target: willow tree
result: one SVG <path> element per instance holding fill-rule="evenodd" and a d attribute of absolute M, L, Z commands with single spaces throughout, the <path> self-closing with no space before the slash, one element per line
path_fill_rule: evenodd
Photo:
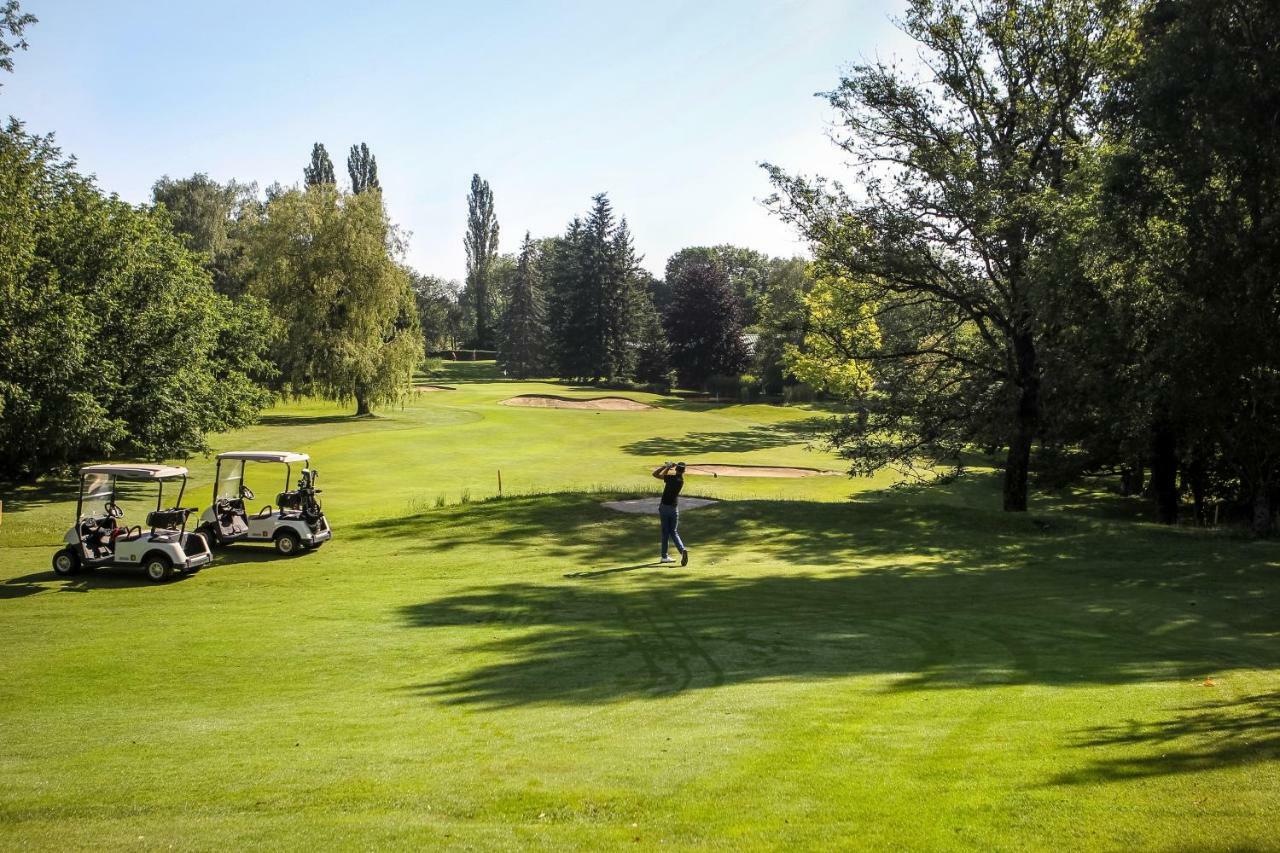
<path fill-rule="evenodd" d="M 1084 0 L 912 0 L 899 26 L 919 44 L 925 70 L 915 74 L 882 62 L 855 65 L 826 97 L 840 116 L 832 139 L 854 159 L 858 189 L 849 193 L 840 184 L 794 176 L 766 164 L 776 185 L 775 208 L 813 243 L 818 276 L 853 288 L 832 303 L 849 307 L 848 324 L 876 323 L 876 334 L 847 336 L 853 347 L 834 356 L 833 370 L 847 369 L 842 360 L 867 365 L 875 380 L 874 416 L 834 436 L 846 456 L 886 464 L 922 458 L 955 458 L 966 444 L 1006 448 L 1003 504 L 1006 511 L 1026 510 L 1031 449 L 1042 423 L 1043 351 L 1051 338 L 1055 219 L 1065 203 L 1079 145 L 1088 144 L 1091 110 L 1112 13 L 1109 2 Z"/>
<path fill-rule="evenodd" d="M 395 260 L 394 233 L 378 192 L 346 193 L 326 184 L 282 193 L 271 200 L 251 236 L 252 275 L 251 290 L 269 301 L 282 329 L 273 352 L 284 384 L 294 394 L 314 394 L 341 401 L 355 400 L 358 415 L 370 414 L 374 406 L 394 401 L 409 390 L 413 370 L 424 352 L 414 295 L 407 272 Z"/>

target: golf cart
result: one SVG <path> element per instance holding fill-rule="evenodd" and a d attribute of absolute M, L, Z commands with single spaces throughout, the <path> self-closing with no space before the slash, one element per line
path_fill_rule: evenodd
<path fill-rule="evenodd" d="M 239 541 L 272 542 L 280 555 L 294 555 L 305 549 L 315 550 L 333 535 L 317 498 L 321 491 L 315 487 L 318 472 L 309 467 L 309 455 L 280 451 L 232 451 L 218 454 L 212 505 L 201 516 L 201 530 L 212 543 L 220 546 Z M 285 465 L 284 490 L 276 496 L 274 506 L 268 503 L 255 513 L 247 509 L 245 502 L 255 500 L 255 494 L 246 482 L 246 469 L 250 463 Z M 296 487 L 291 489 L 294 465 L 301 465 Z"/>
<path fill-rule="evenodd" d="M 81 468 L 75 526 L 64 535 L 66 546 L 54 554 L 52 565 L 57 574 L 67 576 L 86 568 L 113 565 L 141 565 L 150 581 L 160 582 L 170 578 L 175 568 L 190 572 L 210 562 L 212 557 L 208 544 L 200 534 L 186 532 L 187 517 L 199 510 L 178 505 L 164 509 L 164 482 L 180 479 L 181 483 L 175 504 L 181 504 L 188 473 L 185 467 L 149 464 L 102 464 Z M 157 485 L 156 507 L 145 519 L 146 529 L 139 525 L 130 527 L 119 524 L 125 513 L 118 503 L 118 487 L 121 482 L 153 483 Z"/>

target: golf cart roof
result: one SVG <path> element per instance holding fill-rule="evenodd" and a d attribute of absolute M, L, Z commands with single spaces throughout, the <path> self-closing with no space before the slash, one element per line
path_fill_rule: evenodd
<path fill-rule="evenodd" d="M 218 454 L 217 458 L 221 460 L 232 459 L 260 462 L 291 463 L 309 461 L 309 455 L 294 452 L 282 451 L 232 451 Z"/>
<path fill-rule="evenodd" d="M 158 480 L 185 476 L 189 473 L 185 467 L 154 464 L 128 464 L 105 464 L 86 466 L 80 470 L 81 476 L 92 474 L 104 474 L 121 478 L 141 480 Z"/>

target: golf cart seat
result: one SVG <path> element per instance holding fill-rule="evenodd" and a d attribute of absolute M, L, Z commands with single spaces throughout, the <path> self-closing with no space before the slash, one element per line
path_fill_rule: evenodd
<path fill-rule="evenodd" d="M 176 507 L 162 510 L 158 510 L 148 513 L 146 522 L 154 535 L 158 531 L 176 534 L 184 526 L 187 516 L 194 512 L 194 509 Z"/>

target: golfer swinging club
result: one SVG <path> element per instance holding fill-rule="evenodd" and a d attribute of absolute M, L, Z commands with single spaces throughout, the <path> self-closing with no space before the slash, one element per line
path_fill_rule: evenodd
<path fill-rule="evenodd" d="M 660 563 L 676 562 L 668 554 L 668 543 L 671 539 L 681 554 L 681 566 L 688 565 L 689 553 L 678 533 L 678 496 L 683 486 L 683 475 L 686 467 L 683 462 L 677 463 L 668 462 L 653 471 L 653 476 L 664 481 L 664 488 L 659 507 L 662 537 Z"/>

